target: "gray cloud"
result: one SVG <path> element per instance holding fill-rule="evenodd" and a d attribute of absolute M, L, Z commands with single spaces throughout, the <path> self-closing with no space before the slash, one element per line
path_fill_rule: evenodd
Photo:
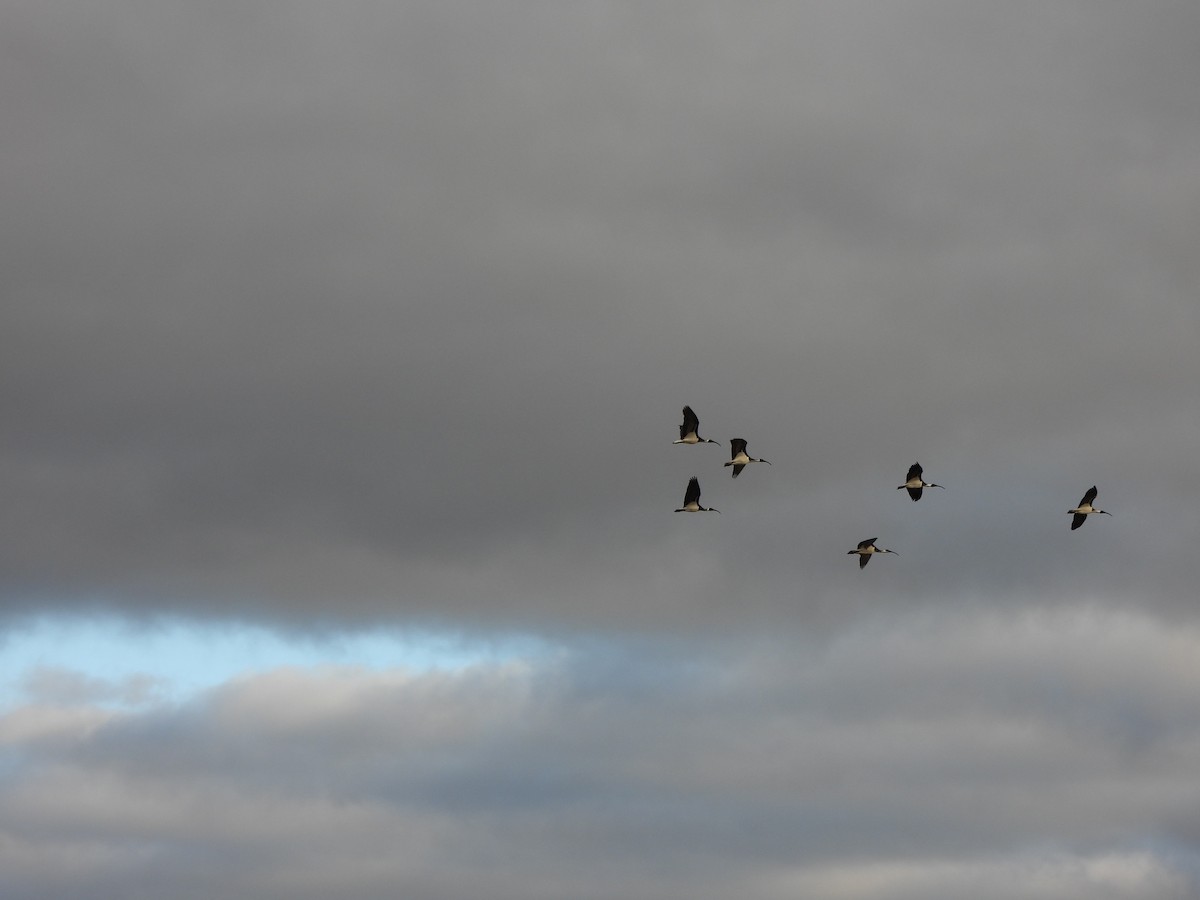
<path fill-rule="evenodd" d="M 1192 10 L 1166 3 L 1147 16 L 1114 6 L 969 12 L 935 3 L 879 9 L 528 8 L 513 14 L 415 4 L 334 14 L 291 3 L 240 13 L 214 6 L 143 17 L 128 5 L 69 24 L 30 4 L 15 7 L 5 194 L 13 256 L 5 341 L 6 604 L 95 602 L 303 622 L 322 612 L 356 623 L 417 614 L 470 620 L 620 621 L 683 581 L 671 553 L 719 534 L 721 578 L 708 579 L 701 605 L 722 607 L 725 590 L 753 588 L 775 619 L 790 614 L 798 561 L 817 595 L 845 581 L 840 549 L 878 531 L 930 560 L 900 591 L 921 596 L 1022 588 L 1039 604 L 1062 592 L 1054 561 L 1091 541 L 1095 583 L 1121 603 L 1135 583 L 1142 604 L 1190 610 L 1191 580 L 1176 549 L 1197 518 L 1175 493 L 1195 438 L 1194 171 L 1193 58 L 1181 44 Z M 679 407 L 688 402 L 718 439 L 743 434 L 776 468 L 725 484 L 716 449 L 670 447 Z M 1094 481 L 1120 517 L 1079 535 L 1059 535 L 1062 512 Z M 666 516 L 693 471 L 725 515 L 719 532 Z M 910 510 L 888 491 L 914 457 L 956 489 Z M 588 605 L 562 601 L 585 581 Z"/>

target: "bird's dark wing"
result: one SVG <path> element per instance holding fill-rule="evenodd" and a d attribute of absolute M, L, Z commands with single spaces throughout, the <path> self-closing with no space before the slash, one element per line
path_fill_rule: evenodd
<path fill-rule="evenodd" d="M 745 464 L 735 464 L 732 468 L 732 477 L 736 478 L 745 467 Z"/>
<path fill-rule="evenodd" d="M 923 488 L 919 487 L 915 488 L 906 488 L 909 495 L 914 502 L 919 500 L 923 493 Z"/>
<path fill-rule="evenodd" d="M 1092 486 L 1084 495 L 1079 505 L 1082 506 L 1086 504 L 1090 505 L 1095 499 L 1098 493 L 1096 486 Z"/>
<path fill-rule="evenodd" d="M 860 549 L 864 549 L 874 544 L 877 538 L 872 538 L 859 542 L 857 546 Z"/>
<path fill-rule="evenodd" d="M 680 438 L 683 439 L 689 434 L 695 432 L 698 428 L 699 422 L 698 418 L 690 406 L 684 406 L 682 411 L 683 415 L 683 422 L 680 427 Z"/>
<path fill-rule="evenodd" d="M 684 507 L 694 502 L 698 502 L 700 497 L 700 488 L 697 476 L 692 476 L 689 481 L 685 492 Z"/>
<path fill-rule="evenodd" d="M 1071 526 L 1071 530 L 1077 529 L 1086 521 L 1087 517 L 1085 514 L 1074 514 Z"/>
<path fill-rule="evenodd" d="M 917 478 L 921 478 L 923 474 L 923 469 L 919 463 L 914 463 L 909 469 L 906 477 L 906 481 L 915 477 Z"/>
<path fill-rule="evenodd" d="M 860 555 L 859 565 L 860 569 L 864 568 L 869 563 L 871 556 L 869 555 Z"/>
<path fill-rule="evenodd" d="M 741 453 L 746 453 L 747 440 L 739 438 L 733 438 L 730 440 L 731 454 L 731 459 L 735 458 Z"/>

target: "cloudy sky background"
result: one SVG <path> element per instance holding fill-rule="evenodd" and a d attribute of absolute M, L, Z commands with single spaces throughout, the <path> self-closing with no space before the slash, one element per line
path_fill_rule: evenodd
<path fill-rule="evenodd" d="M 0 871 L 6 897 L 547 898 L 928 900 L 1194 897 L 1200 889 L 1200 613 L 1194 570 L 1200 405 L 1200 8 L 1190 2 L 833 3 L 3 3 L 0 42 L 1 325 L 0 330 Z M 671 445 L 686 402 L 723 447 Z M 896 486 L 915 459 L 946 489 L 913 504 Z M 1111 512 L 1071 533 L 1066 512 L 1092 483 Z M 721 464 L 735 435 L 772 462 L 731 479 Z M 673 515 L 692 473 L 721 515 Z M 845 551 L 873 536 L 897 552 L 860 571 Z"/>

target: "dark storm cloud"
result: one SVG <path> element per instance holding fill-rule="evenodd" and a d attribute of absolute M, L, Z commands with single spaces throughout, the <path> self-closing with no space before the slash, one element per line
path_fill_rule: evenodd
<path fill-rule="evenodd" d="M 612 678 L 620 646 L 564 647 L 559 657 L 421 675 L 400 671 L 282 669 L 236 680 L 184 705 L 114 714 L 80 703 L 34 703 L 0 716 L 0 744 L 13 760 L 0 783 L 0 854 L 15 897 L 136 896 L 166 889 L 223 896 L 378 897 L 387 895 L 594 898 L 614 895 L 668 898 L 823 896 L 952 898 L 973 886 L 988 898 L 1183 897 L 1195 890 L 1193 758 L 1198 737 L 1196 630 L 1165 627 L 1149 617 L 1076 612 L 980 617 L 971 612 L 867 625 L 831 642 L 710 642 L 701 660 L 677 658 L 671 646 L 627 648 L 641 663 Z"/>
<path fill-rule="evenodd" d="M 851 595 L 910 603 L 985 597 L 1037 605 L 1084 594 L 1189 614 L 1195 592 L 1181 552 L 1198 519 L 1178 485 L 1194 477 L 1197 188 L 1196 12 L 1189 4 L 965 7 L 955 4 L 788 6 L 351 6 L 336 13 L 322 4 L 111 5 L 66 17 L 41 4 L 11 4 L 4 39 L 5 325 L 3 329 L 3 598 L 9 611 L 86 603 L 304 623 L 416 617 L 506 627 L 725 627 L 735 615 L 765 626 L 852 616 Z M 721 448 L 669 446 L 682 404 L 695 405 L 711 437 L 745 436 L 775 467 L 728 480 Z M 1116 515 L 1070 535 L 1064 513 L 1093 482 Z M 893 489 L 914 458 L 951 489 L 913 505 Z M 670 514 L 693 472 L 723 516 L 715 522 Z M 902 553 L 857 575 L 844 550 L 876 533 Z"/>

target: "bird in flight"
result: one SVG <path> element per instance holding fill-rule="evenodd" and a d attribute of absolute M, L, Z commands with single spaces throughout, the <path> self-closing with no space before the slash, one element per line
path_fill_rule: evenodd
<path fill-rule="evenodd" d="M 895 551 L 876 547 L 875 542 L 878 538 L 872 538 L 859 542 L 856 549 L 848 551 L 848 554 L 860 554 L 859 564 L 860 570 L 868 564 L 872 555 L 878 553 L 891 553 L 895 554 Z"/>
<path fill-rule="evenodd" d="M 1071 530 L 1077 529 L 1085 522 L 1088 515 L 1095 514 L 1106 514 L 1111 516 L 1112 514 L 1092 505 L 1098 493 L 1097 486 L 1092 486 L 1083 496 L 1078 506 L 1068 512 L 1074 515 L 1071 526 Z"/>
<path fill-rule="evenodd" d="M 908 471 L 907 478 L 905 483 L 897 487 L 897 489 L 907 489 L 909 495 L 914 502 L 921 499 L 924 488 L 931 487 L 945 488 L 941 485 L 929 483 L 923 481 L 923 469 L 919 463 L 914 463 Z"/>
<path fill-rule="evenodd" d="M 697 476 L 692 476 L 689 481 L 685 492 L 685 496 L 682 507 L 673 511 L 678 512 L 703 512 L 707 511 L 720 512 L 719 510 L 712 508 L 706 508 L 700 505 L 701 490 Z"/>
<path fill-rule="evenodd" d="M 719 443 L 713 440 L 701 438 L 698 434 L 699 419 L 690 406 L 683 406 L 683 421 L 680 427 L 680 439 L 672 443 L 678 444 Z"/>
<path fill-rule="evenodd" d="M 771 464 L 768 460 L 749 457 L 746 451 L 747 441 L 740 438 L 732 438 L 731 443 L 731 460 L 724 463 L 726 467 L 733 466 L 732 477 L 736 478 L 748 463 L 764 463 Z"/>

